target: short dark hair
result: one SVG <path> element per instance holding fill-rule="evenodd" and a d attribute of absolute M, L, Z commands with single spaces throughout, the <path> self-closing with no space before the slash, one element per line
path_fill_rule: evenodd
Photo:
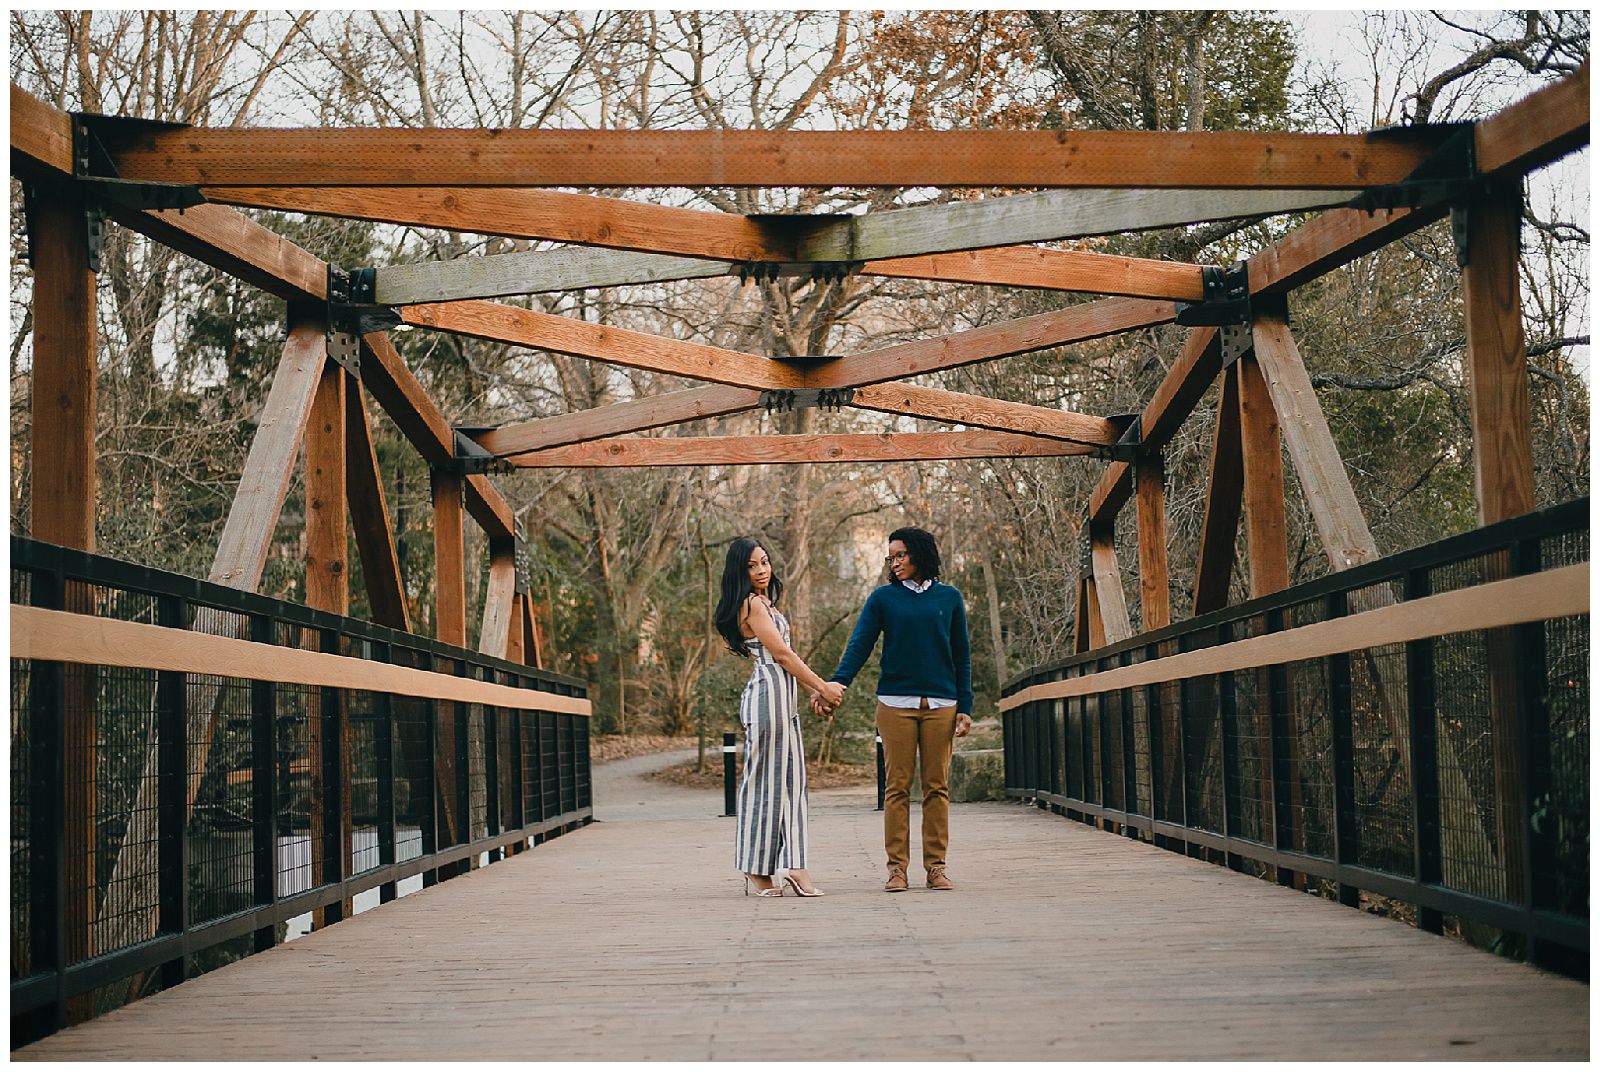
<path fill-rule="evenodd" d="M 888 537 L 889 542 L 899 541 L 903 543 L 912 562 L 915 566 L 919 579 L 932 580 L 939 576 L 941 569 L 941 560 L 935 539 L 932 534 L 918 527 L 904 527 L 894 530 Z"/>

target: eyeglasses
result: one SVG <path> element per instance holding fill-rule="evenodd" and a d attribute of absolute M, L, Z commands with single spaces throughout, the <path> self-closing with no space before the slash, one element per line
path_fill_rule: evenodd
<path fill-rule="evenodd" d="M 886 565 L 892 567 L 897 563 L 909 558 L 908 552 L 899 552 L 886 556 L 885 561 Z"/>

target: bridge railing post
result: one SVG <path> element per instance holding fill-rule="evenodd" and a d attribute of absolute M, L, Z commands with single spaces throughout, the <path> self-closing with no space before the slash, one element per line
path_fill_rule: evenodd
<path fill-rule="evenodd" d="M 254 877 L 254 904 L 259 907 L 274 905 L 279 897 L 277 848 L 279 763 L 277 740 L 278 687 L 274 681 L 253 680 L 250 684 L 251 710 L 251 759 Z M 272 644 L 276 642 L 274 620 L 266 614 L 251 614 L 248 621 L 250 637 L 255 643 Z M 277 941 L 277 929 L 274 925 L 258 928 L 254 933 L 254 949 L 259 952 L 271 948 Z M 186 785 L 188 757 L 186 753 L 184 763 Z"/>
<path fill-rule="evenodd" d="M 1412 773 L 1411 804 L 1413 847 L 1413 875 L 1419 883 L 1437 885 L 1442 879 L 1441 808 L 1439 785 L 1434 658 L 1435 641 L 1430 638 L 1406 643 L 1406 661 L 1410 768 Z M 1424 567 L 1407 571 L 1404 580 L 1404 597 L 1408 601 L 1424 598 L 1431 593 L 1430 571 Z M 1443 933 L 1443 914 L 1439 910 L 1417 905 L 1418 929 L 1437 934 Z"/>
<path fill-rule="evenodd" d="M 186 933 L 190 922 L 188 899 L 188 841 L 186 835 L 188 777 L 187 674 L 163 670 L 157 674 L 158 925 L 158 934 Z M 168 594 L 157 600 L 157 624 L 171 629 L 187 629 L 185 600 Z M 162 985 L 168 988 L 186 979 L 185 957 L 179 955 L 161 966 Z M 258 842 L 262 826 L 271 834 L 273 815 L 256 811 L 252 820 Z"/>
<path fill-rule="evenodd" d="M 880 733 L 875 733 L 876 804 L 875 811 L 884 811 L 884 806 L 886 787 L 886 770 L 883 740 Z"/>
<path fill-rule="evenodd" d="M 1333 855 L 1336 863 L 1342 868 L 1355 863 L 1357 841 L 1354 784 L 1355 770 L 1353 726 L 1351 659 L 1349 653 L 1339 653 L 1326 657 L 1326 674 L 1332 757 L 1333 807 Z M 1348 614 L 1348 595 L 1343 590 L 1329 593 L 1326 602 L 1326 619 L 1331 620 Z M 1359 889 L 1341 880 L 1336 883 L 1338 900 L 1345 905 L 1355 907 L 1360 903 Z"/>
<path fill-rule="evenodd" d="M 375 693 L 373 698 L 375 719 L 374 732 L 375 739 L 377 832 L 379 866 L 389 866 L 397 862 L 396 766 L 395 761 L 395 719 L 392 695 L 385 693 Z M 392 646 L 387 644 L 373 644 L 371 656 L 375 661 L 392 663 Z M 397 883 L 389 882 L 381 885 L 379 892 L 380 903 L 387 903 L 397 898 Z"/>
<path fill-rule="evenodd" d="M 722 749 L 723 769 L 724 807 L 723 817 L 733 817 L 736 813 L 735 759 L 736 751 L 736 734 L 724 731 Z"/>

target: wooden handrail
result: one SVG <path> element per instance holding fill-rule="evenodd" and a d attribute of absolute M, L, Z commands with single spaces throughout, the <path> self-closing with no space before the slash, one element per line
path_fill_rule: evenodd
<path fill-rule="evenodd" d="M 517 709 L 590 716 L 590 700 L 541 690 L 517 688 L 385 663 L 146 624 L 13 604 L 11 608 L 11 658 L 115 666 L 360 690 Z"/>
<path fill-rule="evenodd" d="M 1448 592 L 1317 623 L 1066 680 L 1033 685 L 999 701 L 1002 713 L 1032 702 L 1101 693 L 1121 689 L 1305 660 L 1440 636 L 1580 615 L 1589 613 L 1589 566 L 1587 562 Z"/>

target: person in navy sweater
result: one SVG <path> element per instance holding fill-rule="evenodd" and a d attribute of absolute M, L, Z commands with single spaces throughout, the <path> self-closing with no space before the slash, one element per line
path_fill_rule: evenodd
<path fill-rule="evenodd" d="M 948 840 L 948 777 L 954 738 L 970 732 L 973 699 L 969 641 L 963 596 L 957 588 L 939 583 L 940 557 L 934 537 L 923 529 L 908 526 L 890 533 L 886 564 L 893 578 L 870 594 L 831 680 L 849 687 L 882 635 L 884 643 L 877 693 L 877 729 L 884 743 L 886 776 L 884 804 L 885 843 L 889 874 L 884 889 L 888 892 L 906 891 L 909 860 L 909 790 L 919 753 L 922 787 L 922 855 L 929 889 L 949 890 L 955 887 L 945 871 Z"/>

